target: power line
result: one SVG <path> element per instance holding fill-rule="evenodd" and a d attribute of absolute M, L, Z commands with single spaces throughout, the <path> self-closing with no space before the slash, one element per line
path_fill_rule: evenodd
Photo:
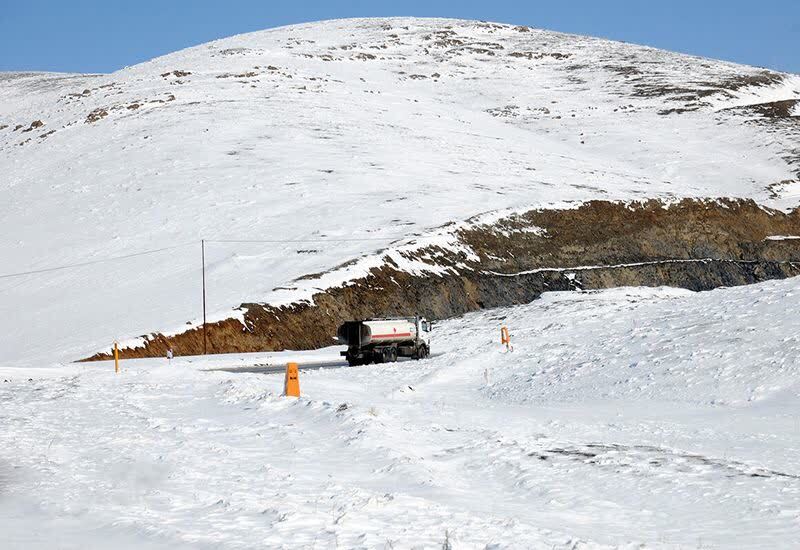
<path fill-rule="evenodd" d="M 0 279 L 37 274 L 56 271 L 114 261 L 158 253 L 183 247 L 196 244 L 196 241 L 188 243 L 184 243 L 167 247 L 112 257 L 52 267 L 22 272 L 0 275 Z"/>
<path fill-rule="evenodd" d="M 158 253 L 183 247 L 196 244 L 197 240 L 167 247 L 100 259 L 33 270 L 0 275 L 0 279 L 24 276 L 51 272 L 109 262 Z M 307 239 L 253 239 L 249 240 L 239 239 L 227 239 L 205 240 L 206 243 L 262 243 L 281 244 L 304 243 L 341 242 L 391 241 L 405 236 L 393 236 L 391 237 L 353 238 L 329 238 Z"/>
<path fill-rule="evenodd" d="M 391 237 L 359 238 L 330 238 L 308 239 L 257 239 L 247 240 L 227 239 L 205 240 L 206 243 L 267 243 L 280 244 L 303 243 L 339 242 L 351 242 L 374 241 L 390 241 L 405 237 L 407 236 L 395 236 Z"/>

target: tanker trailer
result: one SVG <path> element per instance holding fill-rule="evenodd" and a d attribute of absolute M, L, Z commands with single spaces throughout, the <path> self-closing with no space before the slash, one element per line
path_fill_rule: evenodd
<path fill-rule="evenodd" d="M 350 366 L 363 365 L 373 363 L 395 362 L 398 357 L 409 357 L 415 359 L 422 359 L 428 356 L 430 352 L 429 341 L 425 341 L 425 333 L 429 333 L 431 325 L 426 319 L 419 317 L 401 317 L 399 318 L 381 318 L 356 321 L 347 321 L 340 326 L 337 332 L 337 338 L 340 343 L 348 346 L 348 350 L 340 353 L 347 359 Z"/>

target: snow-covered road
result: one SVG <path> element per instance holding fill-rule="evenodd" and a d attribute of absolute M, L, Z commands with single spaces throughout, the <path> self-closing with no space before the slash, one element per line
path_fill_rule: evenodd
<path fill-rule="evenodd" d="M 282 374 L 220 371 L 288 360 L 335 361 L 338 347 L 305 354 L 267 354 L 167 360 L 126 361 L 119 376 L 108 363 L 64 366 L 62 371 L 0 368 L 0 443 L 0 529 L 10 548 L 202 547 L 225 548 L 440 548 L 448 536 L 454 548 L 581 548 L 614 547 L 791 548 L 800 537 L 800 421 L 798 414 L 799 281 L 789 280 L 698 294 L 668 289 L 622 289 L 593 293 L 552 293 L 529 305 L 474 314 L 438 324 L 433 332 L 435 357 L 426 361 L 302 372 L 300 400 L 280 397 Z M 505 354 L 498 342 L 501 323 L 510 328 L 515 351 Z"/>

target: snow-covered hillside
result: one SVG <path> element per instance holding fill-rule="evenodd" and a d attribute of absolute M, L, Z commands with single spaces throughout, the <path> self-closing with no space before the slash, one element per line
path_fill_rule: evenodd
<path fill-rule="evenodd" d="M 176 330 L 200 316 L 200 240 L 386 239 L 409 235 L 490 210 L 525 207 L 567 200 L 693 196 L 748 196 L 781 209 L 798 205 L 796 114 L 800 77 L 602 40 L 488 23 L 447 20 L 390 19 L 334 21 L 294 26 L 238 36 L 191 48 L 107 75 L 0 74 L 0 224 L 0 276 L 168 248 L 162 252 L 21 277 L 0 278 L 0 363 L 22 365 L 74 359 L 108 347 L 113 339 L 133 337 L 154 330 Z M 270 302 L 274 290 L 299 276 L 322 271 L 385 246 L 390 240 L 349 241 L 336 243 L 211 243 L 207 246 L 209 307 L 223 317 L 244 301 Z"/>
<path fill-rule="evenodd" d="M 795 279 L 696 294 L 672 289 L 621 289 L 588 293 L 552 293 L 529 305 L 481 312 L 438 324 L 432 334 L 434 357 L 426 361 L 302 371 L 300 400 L 280 396 L 283 374 L 262 372 L 299 354 L 252 355 L 124 361 L 119 376 L 108 362 L 47 369 L 1 369 L 0 424 L 0 526 L 5 548 L 258 548 L 442 548 L 447 537 L 453 549 L 728 548 L 793 548 L 800 537 L 800 432 L 797 414 L 800 293 Z M 337 360 L 338 348 L 300 354 L 307 361 Z M 498 340 L 500 325 L 509 326 L 515 351 L 506 354 Z"/>

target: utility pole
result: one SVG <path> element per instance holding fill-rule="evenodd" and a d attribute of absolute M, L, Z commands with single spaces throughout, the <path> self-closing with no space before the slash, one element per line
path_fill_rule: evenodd
<path fill-rule="evenodd" d="M 202 273 L 202 291 L 203 313 L 203 354 L 205 355 L 207 352 L 207 341 L 206 318 L 206 296 L 205 273 L 205 249 L 204 240 L 201 240 Z"/>

